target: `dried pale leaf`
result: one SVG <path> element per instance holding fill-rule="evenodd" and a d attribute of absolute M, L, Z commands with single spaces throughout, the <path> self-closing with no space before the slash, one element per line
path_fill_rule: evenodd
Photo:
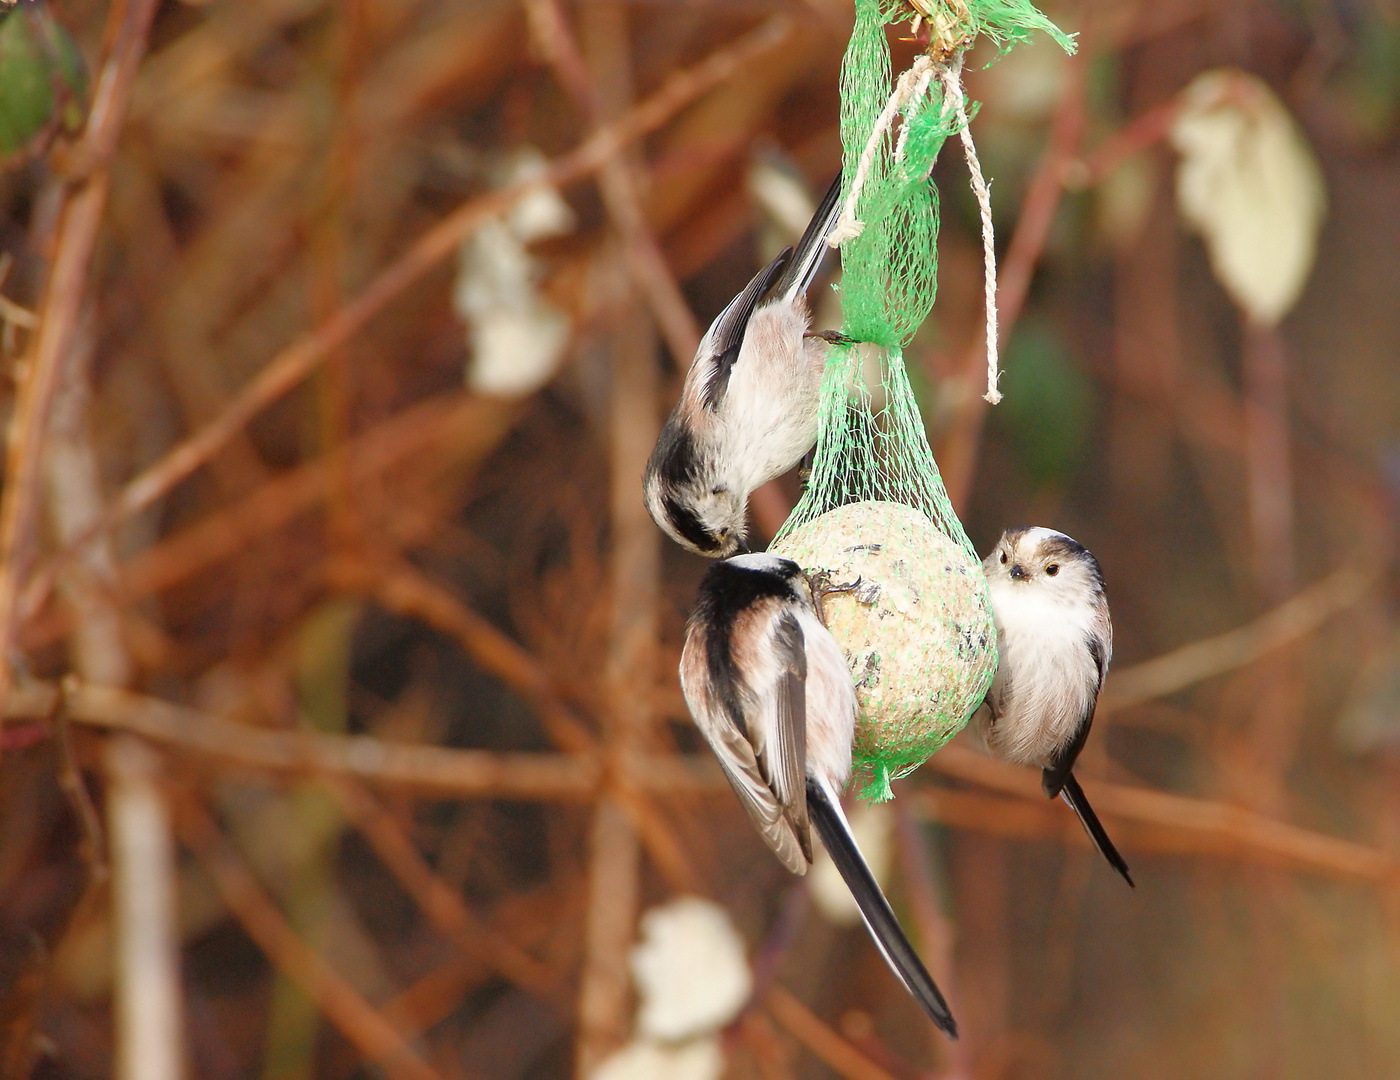
<path fill-rule="evenodd" d="M 648 911 L 640 921 L 641 940 L 631 951 L 630 964 L 640 1000 L 636 1031 L 646 1037 L 668 1041 L 682 1040 L 721 1028 L 736 1016 L 751 994 L 752 981 L 743 940 L 733 926 L 726 911 L 713 902 L 693 897 L 684 897 Z"/>
<path fill-rule="evenodd" d="M 724 1073 L 725 1061 L 718 1039 L 712 1036 L 676 1045 L 662 1045 L 641 1040 L 630 1043 L 606 1059 L 592 1074 L 591 1080 L 718 1080 Z"/>
<path fill-rule="evenodd" d="M 889 803 L 867 804 L 857 802 L 847 813 L 855 840 L 877 881 L 884 886 L 891 863 L 894 814 Z M 828 853 L 823 848 L 818 854 L 807 880 L 812 899 L 823 915 L 831 922 L 840 926 L 856 926 L 861 920 L 859 908 Z"/>
<path fill-rule="evenodd" d="M 573 231 L 577 222 L 573 211 L 554 187 L 541 186 L 517 201 L 506 216 L 511 231 L 521 240 L 527 243 L 553 236 L 563 235 Z M 502 175 L 502 187 L 542 175 L 547 170 L 548 162 L 543 153 L 535 147 L 523 147 L 512 155 Z"/>
<path fill-rule="evenodd" d="M 570 230 L 574 223 L 572 212 L 553 188 L 542 188 L 518 203 L 505 219 L 485 225 L 462 245 L 454 297 L 455 310 L 469 325 L 468 341 L 471 351 L 466 377 L 468 386 L 476 392 L 508 397 L 524 397 L 547 383 L 559 366 L 571 333 L 568 318 L 540 295 L 536 287 L 543 270 L 525 246 L 531 241 Z M 543 157 L 521 151 L 507 168 L 501 180 L 507 184 L 543 169 Z"/>
<path fill-rule="evenodd" d="M 467 380 L 469 388 L 478 393 L 511 398 L 528 396 L 548 382 L 558 367 L 570 337 L 570 323 L 564 314 L 541 300 L 526 307 L 501 309 L 473 322 L 469 335 L 472 357 Z"/>
<path fill-rule="evenodd" d="M 1178 202 L 1184 218 L 1203 235 L 1215 274 L 1235 302 L 1257 323 L 1273 326 L 1293 307 L 1306 282 L 1315 259 L 1317 236 L 1327 208 L 1322 172 L 1308 143 L 1281 102 L 1261 80 L 1244 72 L 1221 69 L 1203 73 L 1186 88 L 1170 138 L 1181 156 L 1177 179 Z"/>
<path fill-rule="evenodd" d="M 1349 752 L 1361 755 L 1383 750 L 1392 751 L 1400 744 L 1400 631 L 1398 631 L 1364 664 L 1337 722 L 1336 737 L 1339 744 Z"/>

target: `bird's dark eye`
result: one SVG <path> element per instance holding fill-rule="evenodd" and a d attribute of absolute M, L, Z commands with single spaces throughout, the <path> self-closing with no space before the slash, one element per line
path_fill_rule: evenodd
<path fill-rule="evenodd" d="M 712 488 L 711 495 L 718 495 L 722 494 L 725 490 L 725 488 L 721 486 L 717 486 Z"/>
<path fill-rule="evenodd" d="M 1000 554 L 1000 563 L 1004 565 L 1007 561 L 1008 557 L 1006 552 L 1002 551 Z"/>
<path fill-rule="evenodd" d="M 1053 563 L 1046 566 L 1045 573 L 1049 576 L 1055 576 L 1059 571 L 1059 565 Z"/>

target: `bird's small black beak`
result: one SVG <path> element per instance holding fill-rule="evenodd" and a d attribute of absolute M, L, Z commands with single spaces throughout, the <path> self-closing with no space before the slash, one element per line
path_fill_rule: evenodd
<path fill-rule="evenodd" d="M 743 536 L 738 536 L 736 540 L 737 545 L 735 553 L 737 555 L 747 554 L 751 553 L 751 549 Z"/>
<path fill-rule="evenodd" d="M 1014 564 L 1011 568 L 1009 573 L 1012 580 L 1021 581 L 1027 579 L 1028 575 L 1020 564 Z"/>

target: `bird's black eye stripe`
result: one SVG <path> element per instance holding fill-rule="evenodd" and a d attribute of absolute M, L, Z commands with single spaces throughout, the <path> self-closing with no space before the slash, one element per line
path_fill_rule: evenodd
<path fill-rule="evenodd" d="M 677 533 L 688 541 L 701 552 L 716 552 L 720 546 L 719 541 L 705 529 L 692 509 L 687 505 L 672 497 L 668 496 L 663 499 L 663 507 L 670 522 Z"/>
<path fill-rule="evenodd" d="M 1004 565 L 1007 561 L 1008 557 L 1006 552 L 1002 551 L 1000 554 L 1000 563 Z"/>
<path fill-rule="evenodd" d="M 1059 571 L 1059 564 L 1052 563 L 1047 565 L 1044 572 L 1049 576 L 1056 576 Z"/>

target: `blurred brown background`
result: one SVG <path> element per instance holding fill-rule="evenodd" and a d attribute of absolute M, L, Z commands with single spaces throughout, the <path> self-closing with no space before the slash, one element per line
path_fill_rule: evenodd
<path fill-rule="evenodd" d="M 941 296 L 908 357 L 936 457 L 979 551 L 1011 523 L 1054 525 L 1102 560 L 1117 631 L 1115 667 L 1081 773 L 1139 881 L 1133 894 L 1091 853 L 1068 810 L 1041 798 L 1034 774 L 992 764 L 956 743 L 896 788 L 886 885 L 963 1023 L 961 1043 L 942 1041 L 891 977 L 861 928 L 832 924 L 759 843 L 693 733 L 674 677 L 684 620 L 704 563 L 664 543 L 640 504 L 640 470 L 702 328 L 753 272 L 839 166 L 837 71 L 853 14 L 846 0 L 54 0 L 92 73 L 88 127 L 36 140 L 0 171 L 4 406 L 10 430 L 0 531 L 0 643 L 9 667 L 0 777 L 0 1034 L 7 1077 L 564 1077 L 588 1071 L 630 1035 L 634 1003 L 625 961 L 641 911 L 684 893 L 719 901 L 744 938 L 761 990 L 720 1038 L 729 1077 L 1382 1077 L 1400 1075 L 1400 638 L 1391 608 L 1392 540 L 1400 481 L 1400 11 L 1390 0 L 1085 0 L 1048 9 L 1081 43 L 1072 61 L 1043 38 L 968 77 L 1001 250 L 1005 403 L 981 405 L 981 239 L 960 153 L 942 155 Z M 1222 65 L 1260 75 L 1300 125 L 1326 179 L 1328 213 L 1302 300 L 1275 330 L 1241 316 L 1175 205 L 1176 154 L 1164 138 L 1183 87 Z M 770 537 L 798 490 L 790 476 L 755 499 L 755 537 Z M 547 166 L 564 202 L 536 188 L 508 214 L 511 185 Z"/>

